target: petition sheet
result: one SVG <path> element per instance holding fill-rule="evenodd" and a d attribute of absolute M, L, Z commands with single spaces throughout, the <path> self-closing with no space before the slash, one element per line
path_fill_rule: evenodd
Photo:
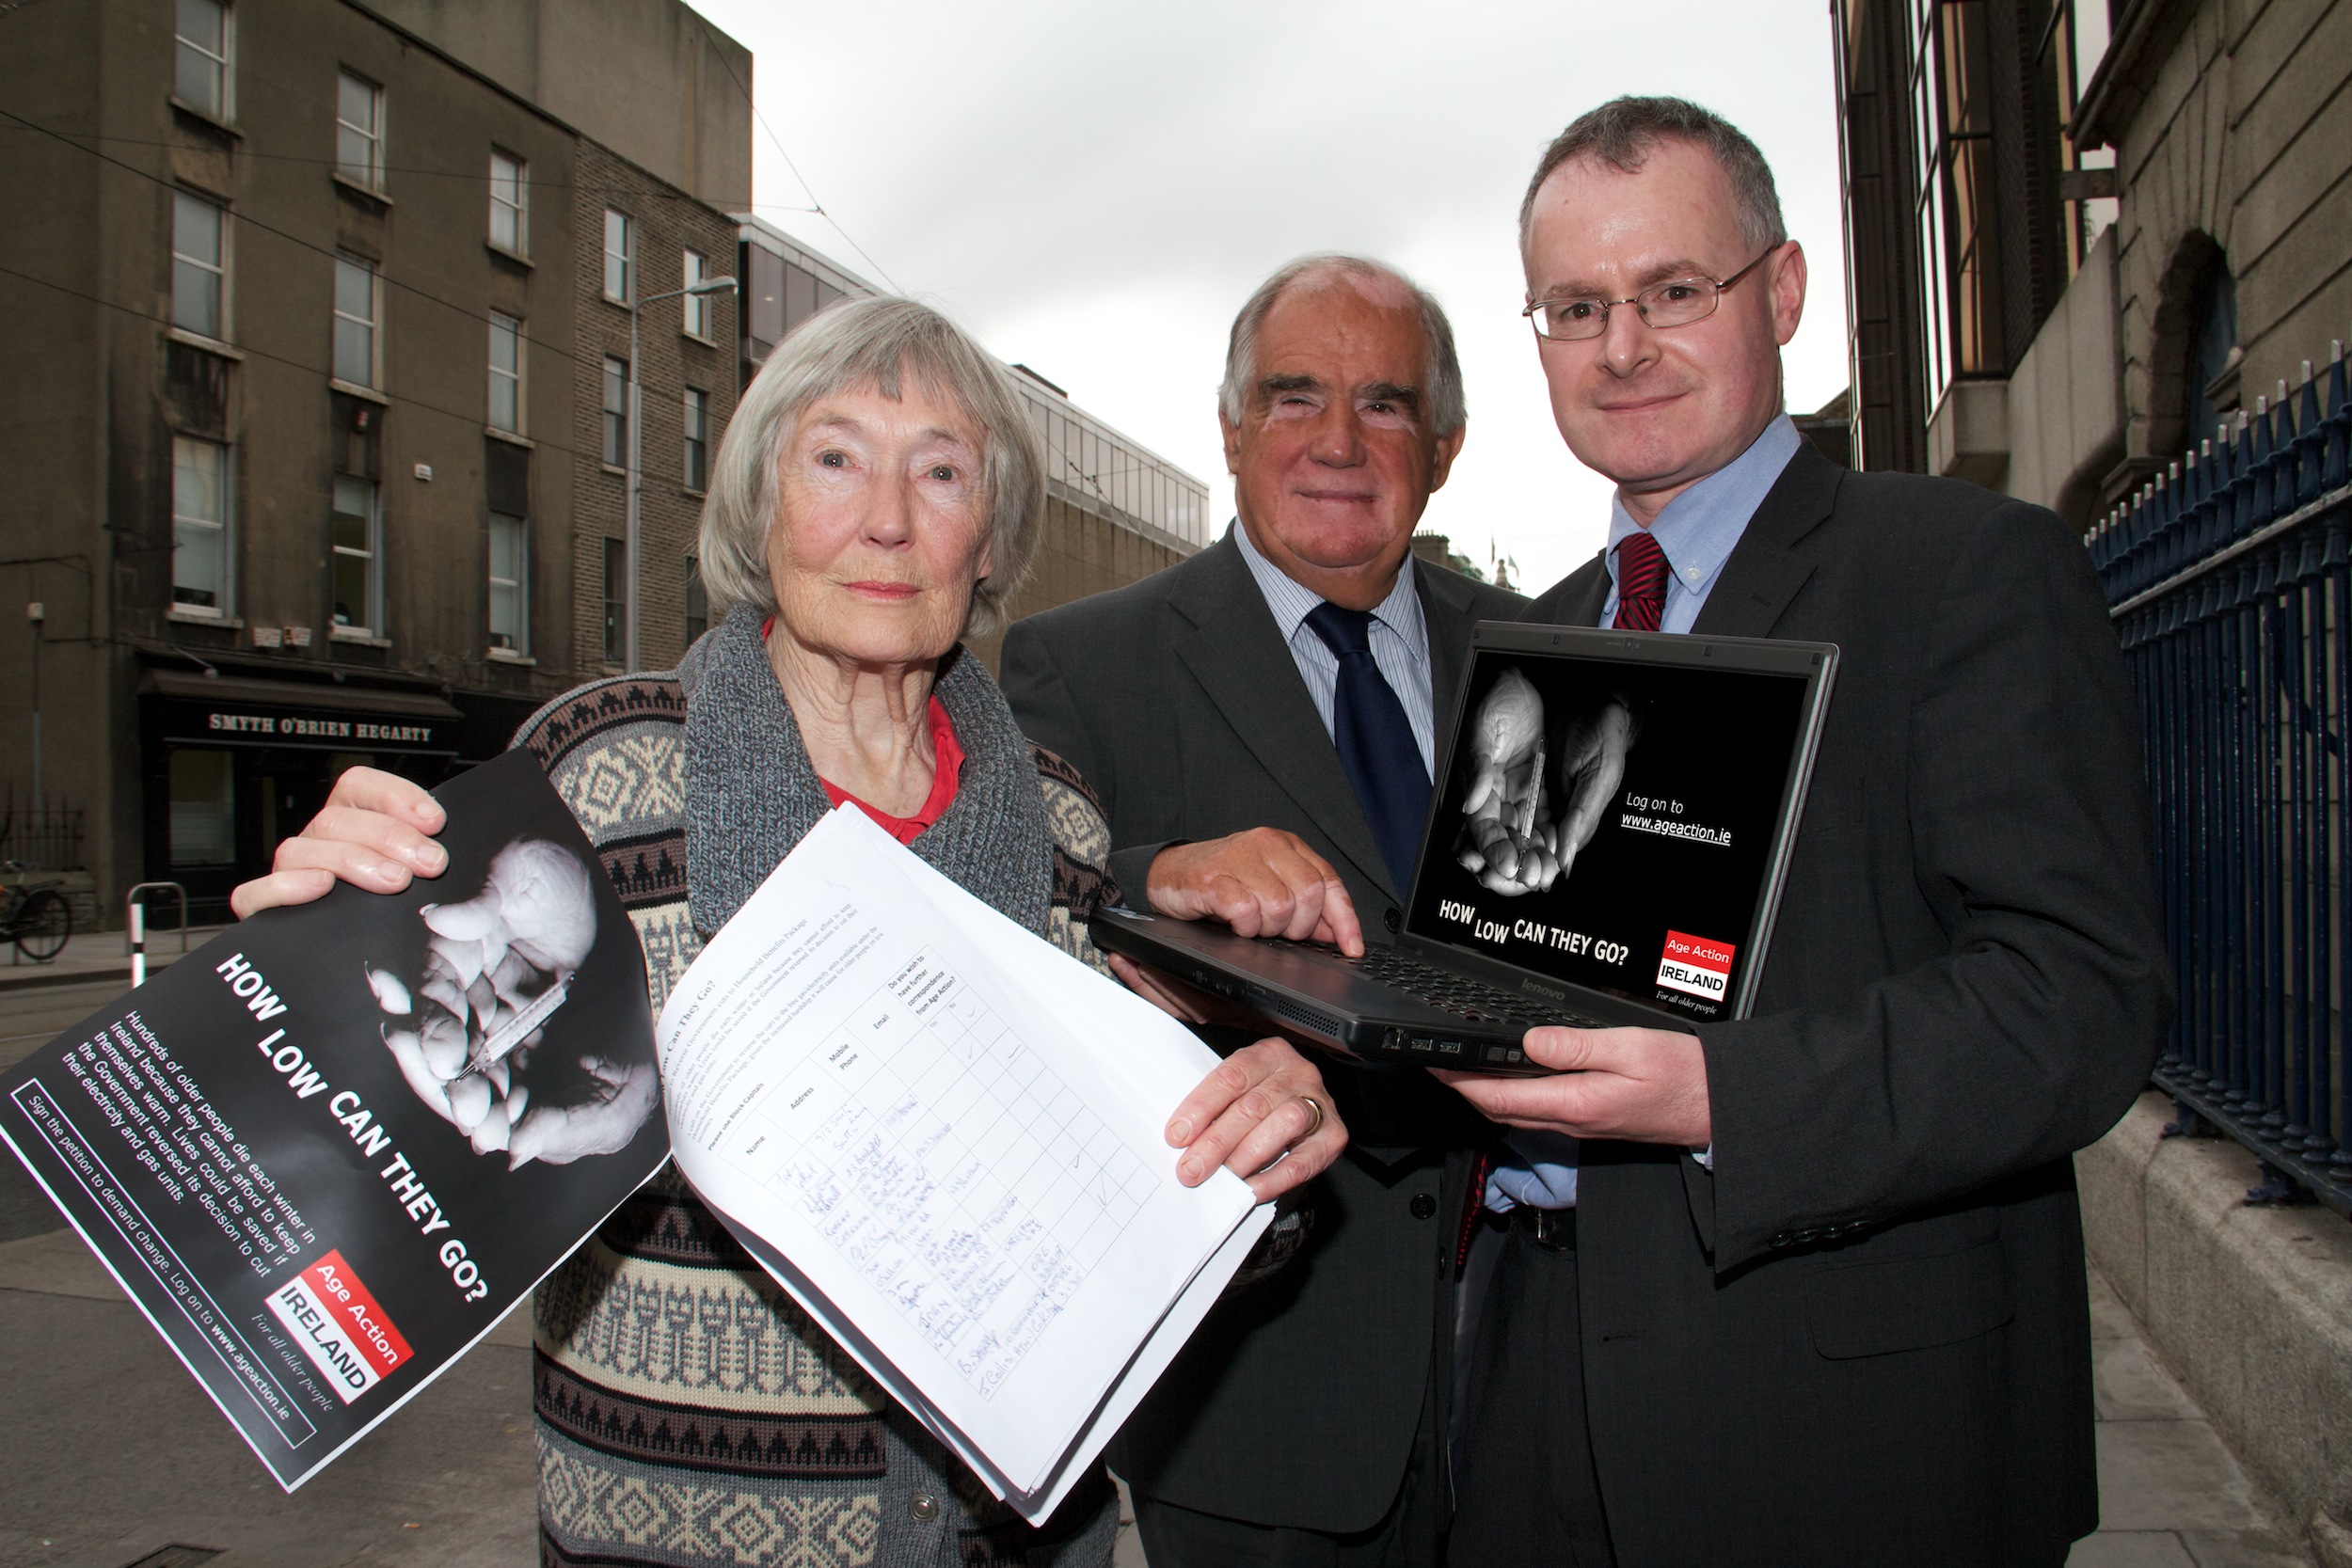
<path fill-rule="evenodd" d="M 714 1207 L 762 1234 L 869 1347 L 988 1461 L 984 1468 L 1023 1495 L 1044 1492 L 1125 1370 L 1186 1288 L 1251 1215 L 1248 1186 L 1223 1170 L 1198 1190 L 1180 1186 L 1161 1131 L 1174 1101 L 1146 1108 L 1151 1073 L 1105 1065 L 1122 1051 L 1206 1050 L 1154 1011 L 1133 1041 L 1072 1029 L 1065 1007 L 1028 997 L 966 911 L 951 917 L 909 872 L 910 855 L 850 807 L 820 822 L 705 950 L 666 1006 L 657 1030 L 675 1158 Z M 1066 958 L 1062 975 L 1044 966 L 1045 991 L 1100 978 Z M 1208 1067 L 1185 1064 L 1159 1074 L 1188 1088 Z"/>
<path fill-rule="evenodd" d="M 1082 1039 L 1117 1042 L 1116 1048 L 1098 1052 L 1095 1059 L 1127 1088 L 1147 1118 L 1162 1126 L 1179 1102 L 1217 1065 L 1219 1057 L 1188 1030 L 1176 1026 L 1154 1006 L 1022 929 L 917 858 L 899 864 L 986 952 L 1006 983 L 1025 988 L 1033 1000 L 1056 1012 L 1071 1034 Z M 1262 1203 L 1193 1278 L 1110 1390 L 1080 1437 L 1040 1490 L 1024 1491 L 1008 1483 L 965 1439 L 900 1393 L 900 1399 L 1032 1524 L 1047 1519 L 1078 1483 L 1200 1324 L 1275 1217 L 1275 1205 Z M 771 1271 L 786 1278 L 789 1266 L 763 1254 Z M 854 1346 L 854 1333 L 835 1331 L 834 1338 Z M 809 1308 L 830 1323 L 827 1307 Z M 805 1291 L 795 1288 L 795 1295 L 809 1307 Z"/>

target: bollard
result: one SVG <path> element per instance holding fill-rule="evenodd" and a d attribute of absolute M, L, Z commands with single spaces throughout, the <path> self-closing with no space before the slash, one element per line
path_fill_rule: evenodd
<path fill-rule="evenodd" d="M 131 960 L 132 986 L 135 988 L 144 984 L 147 974 L 145 946 L 147 928 L 143 894 L 169 890 L 180 900 L 180 954 L 187 952 L 187 905 L 185 890 L 181 884 L 169 880 L 137 883 L 127 891 L 125 897 L 125 922 L 126 952 Z"/>

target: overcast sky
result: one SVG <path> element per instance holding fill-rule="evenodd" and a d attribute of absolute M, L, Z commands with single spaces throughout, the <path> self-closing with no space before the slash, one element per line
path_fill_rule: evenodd
<path fill-rule="evenodd" d="M 1804 323 L 1786 356 L 1790 408 L 1806 412 L 1832 398 L 1846 381 L 1831 27 L 1824 0 L 1690 0 L 1675 9 L 1485 0 L 1444 7 L 1377 0 L 1101 5 L 1060 0 L 910 0 L 810 10 L 762 0 L 691 0 L 701 13 L 755 52 L 755 199 L 763 217 L 853 269 L 944 308 L 1004 358 L 1025 362 L 1068 389 L 1076 402 L 1210 483 L 1219 529 L 1232 508 L 1213 405 L 1230 319 L 1260 278 L 1297 253 L 1343 248 L 1390 260 L 1434 292 L 1453 318 L 1464 364 L 1470 420 L 1463 456 L 1422 520 L 1483 564 L 1491 545 L 1518 562 L 1522 584 L 1544 588 L 1596 550 L 1605 530 L 1609 487 L 1567 454 L 1551 422 L 1523 304 L 1515 244 L 1516 207 L 1540 148 L 1580 112 L 1620 92 L 1675 92 L 1717 109 L 1756 137 L 1775 170 L 1792 235 L 1805 245 L 1812 276 Z M 873 265 L 809 205 L 778 144 Z"/>

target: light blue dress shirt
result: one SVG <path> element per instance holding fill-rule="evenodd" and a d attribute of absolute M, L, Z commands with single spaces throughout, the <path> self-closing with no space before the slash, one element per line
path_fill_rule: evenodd
<path fill-rule="evenodd" d="M 1414 578 L 1414 558 L 1408 551 L 1391 591 L 1373 610 L 1369 640 L 1375 665 L 1400 701 L 1427 773 L 1434 771 L 1434 722 L 1433 680 L 1426 625 Z M 1338 657 L 1305 621 L 1324 599 L 1293 579 L 1260 552 L 1237 520 L 1230 526 L 1232 534 L 1283 636 L 1327 735 L 1334 734 Z"/>
<path fill-rule="evenodd" d="M 1660 628 L 1670 633 L 1688 633 L 1754 514 L 1796 452 L 1803 438 L 1784 412 L 1730 465 L 1691 485 L 1663 508 L 1648 531 L 1666 557 L 1671 571 Z M 1573 1207 L 1578 1191 L 1577 1140 L 1563 1133 L 1506 1129 L 1503 1139 L 1518 1160 L 1497 1165 L 1489 1174 L 1485 1199 L 1488 1208 L 1502 1213 L 1521 1204 L 1547 1209 Z M 1639 527 L 1619 498 L 1613 500 L 1605 559 L 1612 585 L 1599 624 L 1612 625 L 1617 605 L 1617 545 Z"/>

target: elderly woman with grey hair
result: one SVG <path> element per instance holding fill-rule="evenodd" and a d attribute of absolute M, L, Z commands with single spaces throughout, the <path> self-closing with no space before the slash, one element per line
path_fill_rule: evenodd
<path fill-rule="evenodd" d="M 997 626 L 1035 551 L 1043 522 L 1043 450 L 1006 371 L 938 312 L 899 298 L 846 302 L 810 320 L 777 348 L 745 394 L 721 448 L 702 526 L 701 569 L 721 622 L 671 673 L 598 680 L 549 704 L 520 731 L 612 869 L 644 945 L 656 1009 L 698 950 L 827 810 L 852 801 L 944 874 L 1041 937 L 1099 966 L 1085 922 L 1107 895 L 1108 832 L 1098 806 L 1068 766 L 1024 739 L 993 679 L 959 641 Z M 665 1168 L 539 1290 L 535 1375 L 543 1564 L 1107 1564 L 1116 1506 L 1101 1475 L 1038 1529 L 1010 1515 L 755 1266 L 672 1168 Z M 1229 1057 L 1172 1114 L 1167 1130 L 1180 1179 L 1194 1185 L 1223 1163 L 1271 1199 L 1326 1169 L 1346 1141 L 1313 1067 L 1271 1038 Z M 337 879 L 385 893 L 443 869 L 439 809 L 412 784 L 354 768 L 304 833 L 279 847 L 273 872 L 237 890 L 237 912 L 317 897 Z M 541 1159 L 597 1152 L 593 1127 Z"/>

